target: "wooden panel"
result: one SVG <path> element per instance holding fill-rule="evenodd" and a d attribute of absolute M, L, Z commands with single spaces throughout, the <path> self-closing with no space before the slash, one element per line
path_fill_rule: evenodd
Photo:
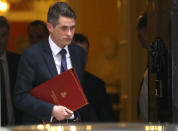
<path fill-rule="evenodd" d="M 8 47 L 8 49 L 12 51 L 17 53 L 21 53 L 21 52 L 30 45 L 28 45 L 27 34 L 27 24 L 28 26 L 29 22 L 11 22 L 10 20 L 10 37 Z"/>

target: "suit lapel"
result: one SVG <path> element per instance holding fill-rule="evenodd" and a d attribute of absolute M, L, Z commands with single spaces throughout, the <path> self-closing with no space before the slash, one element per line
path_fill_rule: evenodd
<path fill-rule="evenodd" d="M 78 66 L 79 68 L 78 62 L 79 64 L 77 57 L 77 55 L 74 49 L 72 49 L 72 44 L 68 46 L 69 48 L 70 58 L 71 56 L 72 67 L 76 69 L 77 73 L 78 71 Z"/>
<path fill-rule="evenodd" d="M 48 40 L 47 39 L 43 45 L 43 50 L 44 48 L 43 53 L 44 59 L 46 63 L 51 74 L 51 77 L 53 77 L 57 75 L 58 75 L 54 60 L 54 57 L 53 59 L 51 48 L 50 48 Z"/>
<path fill-rule="evenodd" d="M 14 62 L 13 64 L 14 59 L 13 59 L 11 54 L 9 54 L 11 53 L 7 51 L 7 56 L 8 66 L 9 76 L 10 82 L 12 85 L 13 78 L 15 74 L 14 70 L 15 71 L 13 68 L 13 67 L 16 68 L 18 67 L 14 67 Z M 15 64 L 15 66 L 16 66 L 16 65 Z"/>
<path fill-rule="evenodd" d="M 52 76 L 50 77 L 53 77 L 57 75 L 58 75 L 54 60 L 54 57 L 53 59 L 51 48 L 50 48 L 48 40 L 46 40 L 43 45 L 43 52 L 45 53 L 43 53 L 45 61 Z M 72 46 L 75 46 L 72 44 L 71 43 L 68 47 L 71 59 L 72 67 L 75 68 L 76 71 L 79 76 L 81 75 L 79 75 L 80 73 L 80 59 L 77 53 L 77 49 L 76 51 Z"/>
<path fill-rule="evenodd" d="M 69 48 L 70 58 L 71 56 L 72 67 L 75 69 L 81 83 L 83 80 L 83 74 L 84 68 L 82 67 L 81 58 L 79 52 L 77 51 L 79 51 L 75 46 L 77 45 L 73 45 L 72 43 L 70 44 L 68 50 Z"/>
<path fill-rule="evenodd" d="M 19 64 L 16 64 L 20 61 L 17 59 L 18 58 L 13 55 L 15 54 L 11 54 L 13 53 L 7 51 L 7 56 L 8 66 L 9 74 L 10 82 L 12 82 L 14 77 L 15 77 L 17 69 L 17 65 Z"/>

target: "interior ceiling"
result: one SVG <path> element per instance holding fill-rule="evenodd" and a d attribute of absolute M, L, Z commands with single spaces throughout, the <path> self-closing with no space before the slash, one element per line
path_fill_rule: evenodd
<path fill-rule="evenodd" d="M 34 3 L 37 2 L 44 2 L 42 3 L 46 2 L 50 2 L 55 1 L 53 2 L 58 1 L 68 1 L 66 0 L 7 0 L 10 4 L 10 11 L 23 11 L 24 10 L 25 11 L 33 9 Z"/>
<path fill-rule="evenodd" d="M 18 0 L 18 3 L 17 1 L 15 2 L 10 2 L 10 10 L 13 11 L 18 11 L 25 10 L 23 11 L 27 10 L 31 10 L 33 7 L 33 3 L 29 1 L 31 1 L 32 0 L 26 1 L 28 0 Z"/>
<path fill-rule="evenodd" d="M 22 1 L 20 2 L 29 1 L 27 2 L 34 1 L 58 1 L 56 0 L 6 0 L 9 2 L 18 2 Z M 59 1 L 60 1 L 61 0 L 59 0 Z"/>

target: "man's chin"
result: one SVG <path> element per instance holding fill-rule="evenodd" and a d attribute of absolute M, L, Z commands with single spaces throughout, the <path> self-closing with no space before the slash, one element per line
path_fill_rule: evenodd
<path fill-rule="evenodd" d="M 71 41 L 68 42 L 67 41 L 65 45 L 70 45 L 71 43 Z"/>

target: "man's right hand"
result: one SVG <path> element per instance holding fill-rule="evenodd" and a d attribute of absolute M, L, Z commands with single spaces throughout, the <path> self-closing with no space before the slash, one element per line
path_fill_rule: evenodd
<path fill-rule="evenodd" d="M 63 106 L 58 106 L 56 105 L 53 107 L 52 114 L 56 119 L 60 121 L 65 119 L 71 117 L 73 113 L 72 111 Z"/>

